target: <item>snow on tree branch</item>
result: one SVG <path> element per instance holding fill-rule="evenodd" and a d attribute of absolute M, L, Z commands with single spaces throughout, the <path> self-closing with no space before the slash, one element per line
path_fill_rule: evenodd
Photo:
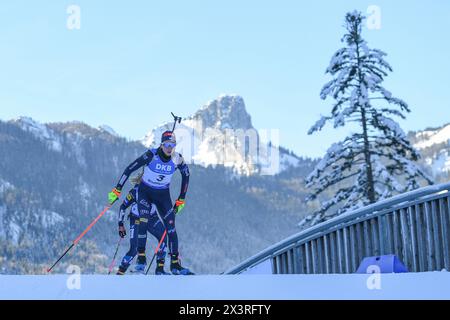
<path fill-rule="evenodd" d="M 360 124 L 360 131 L 352 134 L 340 142 L 333 143 L 304 182 L 311 191 L 306 201 L 321 200 L 320 208 L 302 221 L 303 225 L 318 223 L 343 212 L 357 208 L 418 187 L 423 183 L 432 183 L 431 179 L 414 163 L 420 156 L 408 140 L 404 132 L 393 117 L 405 118 L 404 112 L 410 112 L 409 106 L 402 100 L 393 96 L 391 92 L 381 85 L 392 68 L 385 59 L 386 53 L 377 49 L 371 49 L 363 38 L 361 25 L 364 18 L 361 13 L 355 11 L 346 15 L 345 22 L 347 32 L 342 39 L 346 46 L 336 51 L 332 57 L 326 71 L 333 78 L 320 90 L 320 98 L 324 100 L 331 96 L 335 101 L 329 116 L 322 116 L 309 130 L 308 135 L 321 130 L 328 121 L 333 121 L 334 128 L 346 126 L 348 122 Z"/>

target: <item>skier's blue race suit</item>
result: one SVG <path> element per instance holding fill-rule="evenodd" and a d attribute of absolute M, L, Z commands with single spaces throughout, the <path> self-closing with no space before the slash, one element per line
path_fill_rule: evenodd
<path fill-rule="evenodd" d="M 171 180 L 176 170 L 179 170 L 182 176 L 181 189 L 178 199 L 184 199 L 189 185 L 189 169 L 183 158 L 179 153 L 175 152 L 170 156 L 166 156 L 160 148 L 156 149 L 150 149 L 128 166 L 125 170 L 116 187 L 117 189 L 121 190 L 131 174 L 139 168 L 144 167 L 144 173 L 140 184 L 139 185 L 136 200 L 140 216 L 138 247 L 139 255 L 145 252 L 147 225 L 151 219 L 151 204 L 155 205 L 163 221 L 167 232 L 169 243 L 169 249 L 171 254 L 178 254 L 178 239 L 175 226 L 175 215 L 169 189 Z"/>
<path fill-rule="evenodd" d="M 119 213 L 119 226 L 123 225 L 126 212 L 127 209 L 131 206 L 129 217 L 130 221 L 130 228 L 129 232 L 130 242 L 130 248 L 123 258 L 119 270 L 122 274 L 127 270 L 131 262 L 137 253 L 138 241 L 138 228 L 141 222 L 136 199 L 138 191 L 138 185 L 135 185 L 129 192 L 122 204 Z M 155 206 L 151 206 L 150 214 L 146 222 L 147 228 L 146 232 L 150 232 L 158 241 L 160 241 L 165 229 L 157 214 Z M 166 252 L 165 253 L 166 246 L 164 241 L 157 252 L 157 259 L 164 259 Z"/>

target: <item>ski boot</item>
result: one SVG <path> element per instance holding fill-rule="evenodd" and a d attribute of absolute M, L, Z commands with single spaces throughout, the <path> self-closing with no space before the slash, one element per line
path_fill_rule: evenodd
<path fill-rule="evenodd" d="M 147 265 L 146 260 L 145 252 L 144 254 L 139 253 L 141 254 L 138 255 L 136 266 L 135 264 L 135 272 L 140 273 L 145 273 L 146 265 Z"/>
<path fill-rule="evenodd" d="M 157 265 L 156 263 L 155 275 L 172 275 L 169 273 L 165 272 L 164 268 L 165 262 L 165 260 L 164 259 L 160 259 L 156 261 Z"/>
<path fill-rule="evenodd" d="M 170 269 L 172 274 L 175 275 L 194 275 L 194 273 L 192 272 L 187 268 L 182 267 L 179 259 L 178 254 L 172 254 L 171 257 L 171 264 Z"/>
<path fill-rule="evenodd" d="M 130 264 L 130 263 L 134 257 L 135 256 L 131 256 L 127 255 L 125 256 L 124 256 L 116 274 L 117 275 L 124 275 L 126 272 Z"/>
<path fill-rule="evenodd" d="M 116 274 L 117 275 L 125 275 L 125 273 L 127 269 L 126 269 L 121 266 L 120 266 Z"/>

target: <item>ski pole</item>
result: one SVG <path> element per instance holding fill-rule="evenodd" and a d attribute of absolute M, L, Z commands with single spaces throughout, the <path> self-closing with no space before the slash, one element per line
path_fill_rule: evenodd
<path fill-rule="evenodd" d="M 51 271 L 67 253 L 81 240 L 84 236 L 98 221 L 111 207 L 111 205 L 108 206 L 104 208 L 104 209 L 91 223 L 73 242 L 70 246 L 59 258 L 51 267 L 46 270 L 49 274 Z"/>
<path fill-rule="evenodd" d="M 157 246 L 152 259 L 146 271 L 145 275 L 147 275 L 152 264 L 163 241 L 164 240 L 167 233 L 167 230 L 165 230 L 161 239 L 158 245 L 159 246 Z"/>
<path fill-rule="evenodd" d="M 112 261 L 110 265 L 108 275 L 110 275 L 112 271 L 112 270 L 114 267 L 115 261 L 118 251 L 119 248 L 122 240 L 124 238 L 120 237 L 114 254 Z"/>

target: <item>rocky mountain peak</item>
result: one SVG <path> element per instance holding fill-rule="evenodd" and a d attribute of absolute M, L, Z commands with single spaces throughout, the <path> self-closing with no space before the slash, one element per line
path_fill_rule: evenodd
<path fill-rule="evenodd" d="M 238 95 L 228 95 L 222 94 L 216 99 L 210 101 L 206 104 L 191 117 L 186 120 L 202 121 L 202 128 L 229 129 L 243 129 L 245 130 L 253 128 L 251 118 L 246 109 L 244 99 Z"/>

